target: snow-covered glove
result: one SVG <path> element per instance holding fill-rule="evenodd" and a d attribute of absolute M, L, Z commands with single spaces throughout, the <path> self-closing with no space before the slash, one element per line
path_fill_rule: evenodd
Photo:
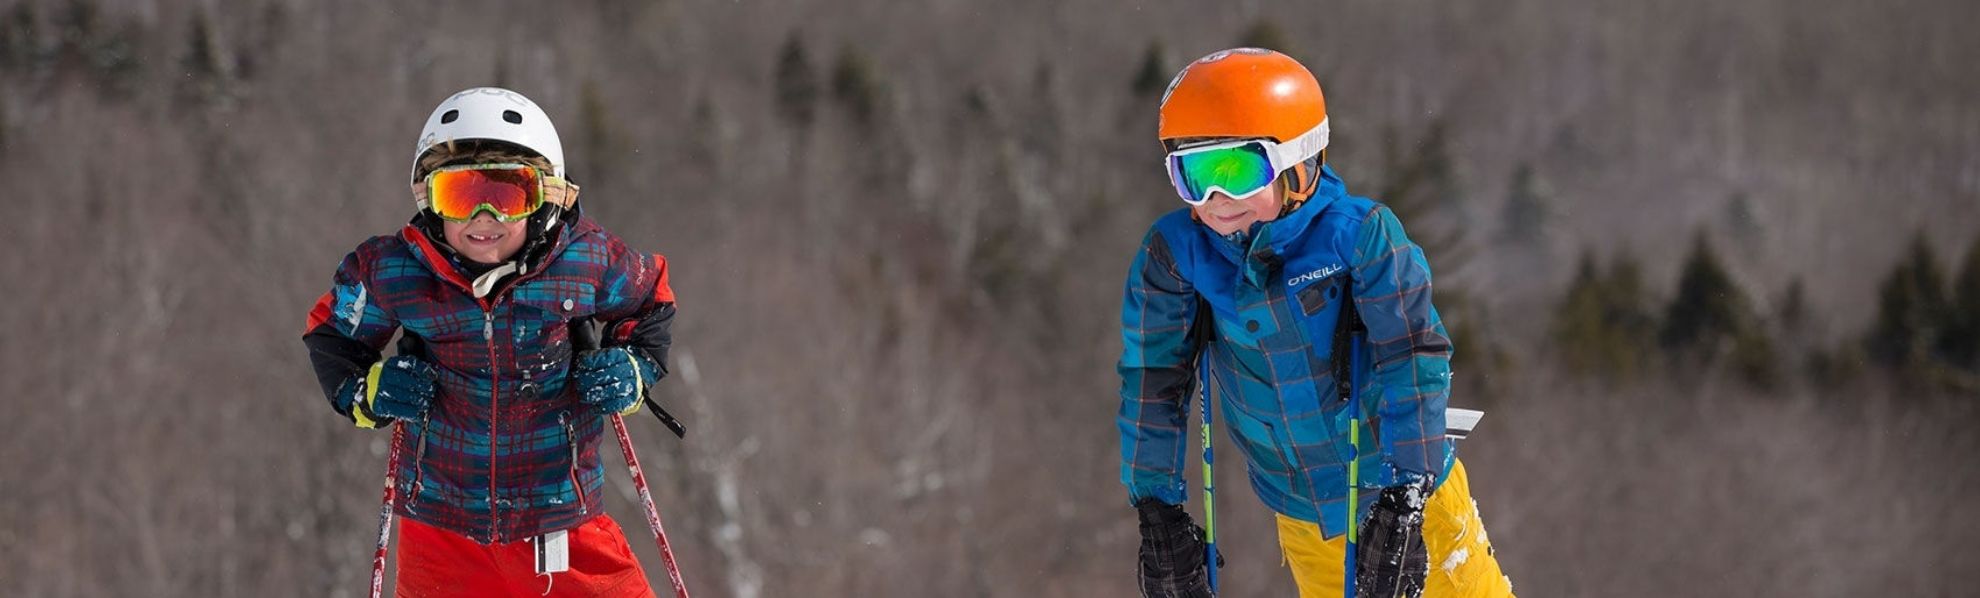
<path fill-rule="evenodd" d="M 578 387 L 579 401 L 602 412 L 627 415 L 637 412 L 647 388 L 659 380 L 658 369 L 644 353 L 628 347 L 612 347 L 580 353 L 573 366 L 573 374 Z"/>
<path fill-rule="evenodd" d="M 417 358 L 406 355 L 398 355 L 375 362 L 362 376 L 353 376 L 339 387 L 336 409 L 351 419 L 359 428 L 376 428 L 385 426 L 397 419 L 420 419 L 430 407 L 437 391 L 437 372 L 431 364 Z"/>
<path fill-rule="evenodd" d="M 1180 505 L 1172 505 L 1150 498 L 1136 503 L 1142 540 L 1140 545 L 1138 569 L 1141 592 L 1144 598 L 1209 598 L 1213 596 L 1209 586 L 1204 532 Z M 1218 565 L 1223 565 L 1220 554 Z"/>
<path fill-rule="evenodd" d="M 1421 596 L 1427 574 L 1427 552 L 1422 538 L 1423 508 L 1429 494 L 1428 484 L 1406 484 L 1384 488 L 1361 526 L 1356 558 L 1356 593 L 1359 598 L 1416 598 Z"/>

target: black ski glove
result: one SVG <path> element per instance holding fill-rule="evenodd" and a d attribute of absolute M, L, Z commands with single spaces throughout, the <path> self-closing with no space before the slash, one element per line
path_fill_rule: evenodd
<path fill-rule="evenodd" d="M 1142 596 L 1146 598 L 1209 598 L 1213 595 L 1209 588 L 1205 554 L 1204 530 L 1196 524 L 1182 506 L 1166 504 L 1154 499 L 1145 499 L 1136 504 L 1142 541 L 1139 550 L 1139 579 Z M 1224 565 L 1220 554 L 1218 566 Z"/>
<path fill-rule="evenodd" d="M 1427 574 L 1428 557 L 1422 537 L 1423 507 L 1430 493 L 1426 485 L 1411 484 L 1384 488 L 1361 527 L 1356 559 L 1356 588 L 1358 598 L 1418 598 L 1422 594 Z"/>

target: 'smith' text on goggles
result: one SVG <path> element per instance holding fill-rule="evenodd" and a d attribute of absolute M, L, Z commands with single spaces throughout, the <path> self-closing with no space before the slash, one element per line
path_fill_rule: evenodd
<path fill-rule="evenodd" d="M 1191 206 L 1206 203 L 1213 193 L 1221 192 L 1235 199 L 1243 199 L 1260 192 L 1274 181 L 1278 173 L 1319 154 L 1328 145 L 1329 127 L 1324 119 L 1318 126 L 1284 144 L 1267 139 L 1238 140 L 1186 148 L 1167 154 L 1165 164 L 1171 181 L 1179 195 Z"/>
<path fill-rule="evenodd" d="M 504 163 L 451 166 L 437 169 L 412 186 L 416 203 L 422 209 L 429 209 L 444 220 L 462 222 L 470 221 L 479 213 L 486 212 L 499 221 L 512 222 L 527 218 L 547 203 L 568 209 L 577 195 L 578 186 L 559 177 L 548 175 L 533 167 L 521 164 Z"/>

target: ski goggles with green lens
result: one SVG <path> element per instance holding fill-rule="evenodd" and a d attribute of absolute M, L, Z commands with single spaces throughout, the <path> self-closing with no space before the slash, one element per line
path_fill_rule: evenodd
<path fill-rule="evenodd" d="M 422 208 L 429 209 L 445 221 L 466 222 L 485 211 L 502 223 L 526 219 L 547 203 L 568 207 L 569 200 L 574 198 L 576 187 L 558 177 L 550 176 L 531 166 L 511 163 L 496 163 L 452 166 L 440 168 L 427 175 L 414 190 L 416 200 Z"/>
<path fill-rule="evenodd" d="M 1236 200 L 1245 199 L 1263 190 L 1273 182 L 1279 173 L 1319 154 L 1328 144 L 1328 124 L 1324 120 L 1320 125 L 1287 143 L 1280 143 L 1267 139 L 1246 139 L 1185 148 L 1169 153 L 1165 159 L 1165 165 L 1175 189 L 1185 202 L 1193 206 L 1205 204 L 1214 193 L 1221 192 Z"/>

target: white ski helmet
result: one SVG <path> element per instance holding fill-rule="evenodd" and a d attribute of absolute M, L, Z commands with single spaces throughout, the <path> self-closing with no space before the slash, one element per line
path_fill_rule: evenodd
<path fill-rule="evenodd" d="M 560 139 L 550 119 L 534 102 L 517 92 L 497 87 L 476 87 L 455 93 L 437 106 L 426 121 L 417 142 L 411 176 L 417 177 L 419 160 L 432 148 L 452 141 L 493 140 L 514 144 L 543 156 L 553 165 L 553 176 L 565 176 L 565 161 Z M 415 177 L 410 183 L 418 184 Z"/>

